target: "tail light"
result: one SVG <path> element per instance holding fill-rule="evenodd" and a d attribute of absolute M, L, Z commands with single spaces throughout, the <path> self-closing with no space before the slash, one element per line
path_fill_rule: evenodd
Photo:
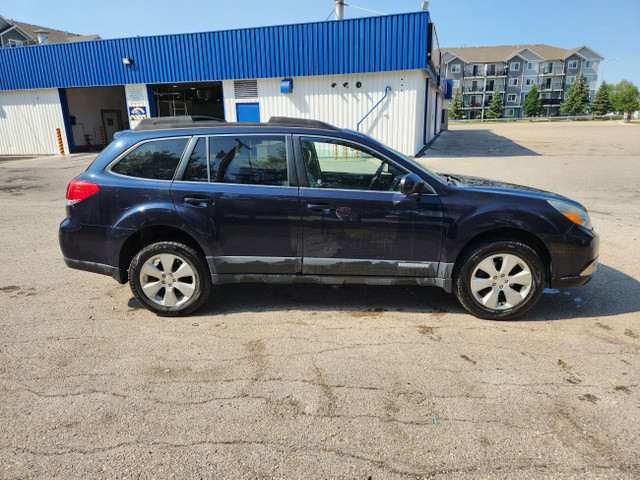
<path fill-rule="evenodd" d="M 68 186 L 66 194 L 67 205 L 72 205 L 81 201 L 99 192 L 99 186 L 95 184 L 81 180 L 73 179 Z"/>

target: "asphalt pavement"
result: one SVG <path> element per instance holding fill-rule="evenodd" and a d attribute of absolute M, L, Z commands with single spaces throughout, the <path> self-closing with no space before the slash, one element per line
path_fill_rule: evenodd
<path fill-rule="evenodd" d="M 483 176 L 551 190 L 581 201 L 589 210 L 601 241 L 601 265 L 595 279 L 584 287 L 546 291 L 538 305 L 519 320 L 503 322 L 482 321 L 466 313 L 452 296 L 437 288 L 293 285 L 228 285 L 219 288 L 204 309 L 189 318 L 159 318 L 138 305 L 128 287 L 104 276 L 66 268 L 57 243 L 57 228 L 64 215 L 65 185 L 88 165 L 95 155 L 39 158 L 0 162 L 0 469 L 0 478 L 215 478 L 244 479 L 529 478 L 634 479 L 640 477 L 640 138 L 640 126 L 611 122 L 451 126 L 419 161 L 435 171 Z"/>

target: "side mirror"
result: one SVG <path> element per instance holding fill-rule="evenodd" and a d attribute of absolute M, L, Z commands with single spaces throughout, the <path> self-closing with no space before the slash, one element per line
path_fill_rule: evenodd
<path fill-rule="evenodd" d="M 417 174 L 411 173 L 406 175 L 401 179 L 400 184 L 400 189 L 401 193 L 407 195 L 417 193 L 422 193 L 424 186 L 424 182 Z"/>

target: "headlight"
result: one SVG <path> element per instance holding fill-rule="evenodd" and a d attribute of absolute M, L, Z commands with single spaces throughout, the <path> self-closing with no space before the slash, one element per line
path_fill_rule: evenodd
<path fill-rule="evenodd" d="M 588 229 L 588 230 L 592 230 L 591 222 L 588 214 L 585 210 L 568 203 L 562 201 L 554 200 L 547 200 L 549 204 L 561 213 L 570 220 L 577 224 L 582 226 Z"/>

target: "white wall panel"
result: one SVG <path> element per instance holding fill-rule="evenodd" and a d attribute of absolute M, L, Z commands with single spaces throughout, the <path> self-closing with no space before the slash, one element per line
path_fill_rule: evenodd
<path fill-rule="evenodd" d="M 0 91 L 0 155 L 59 154 L 56 129 L 60 128 L 65 149 L 65 153 L 69 153 L 58 89 L 42 89 L 35 90 Z"/>
<path fill-rule="evenodd" d="M 280 90 L 280 78 L 258 80 L 258 91 L 261 121 L 266 122 L 272 116 L 285 116 L 314 119 L 324 121 L 340 127 L 355 130 L 358 123 L 366 114 L 383 96 L 387 84 L 391 87 L 387 97 L 361 124 L 360 131 L 391 147 L 409 155 L 417 153 L 423 145 L 424 97 L 426 77 L 424 72 L 420 70 L 332 76 L 293 77 L 293 94 L 282 94 Z M 223 87 L 226 121 L 236 121 L 235 99 L 233 97 L 233 81 L 224 81 Z M 361 82 L 361 88 L 356 87 L 356 82 Z M 434 108 L 432 102 L 428 108 Z"/>

